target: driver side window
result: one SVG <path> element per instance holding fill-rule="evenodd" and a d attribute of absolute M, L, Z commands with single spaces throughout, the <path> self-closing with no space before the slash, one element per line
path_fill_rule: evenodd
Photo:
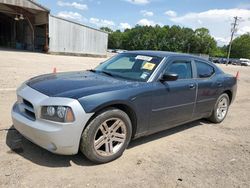
<path fill-rule="evenodd" d="M 177 74 L 178 76 L 178 80 L 181 79 L 191 79 L 192 77 L 192 70 L 191 61 L 174 61 L 167 69 L 165 73 L 166 74 Z"/>

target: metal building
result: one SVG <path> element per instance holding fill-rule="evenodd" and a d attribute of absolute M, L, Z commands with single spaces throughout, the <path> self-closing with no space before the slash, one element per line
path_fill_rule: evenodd
<path fill-rule="evenodd" d="M 34 51 L 41 51 L 50 53 L 63 54 L 83 55 L 98 56 L 106 56 L 108 40 L 108 34 L 104 32 L 84 25 L 50 15 L 50 10 L 32 0 L 0 0 L 0 47 L 11 48 Z"/>
<path fill-rule="evenodd" d="M 104 32 L 79 24 L 70 21 L 50 15 L 49 16 L 49 49 L 51 53 L 66 53 L 70 54 L 72 53 L 88 55 L 97 55 L 99 56 L 106 55 L 107 49 L 108 38 L 108 34 Z"/>

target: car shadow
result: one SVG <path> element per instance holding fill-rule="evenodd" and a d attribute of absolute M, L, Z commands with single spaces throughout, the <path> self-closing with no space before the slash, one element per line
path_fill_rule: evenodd
<path fill-rule="evenodd" d="M 13 126 L 7 131 L 6 142 L 7 146 L 11 149 L 6 153 L 11 154 L 17 154 L 30 161 L 34 163 L 42 166 L 53 167 L 68 167 L 72 166 L 72 162 L 73 163 L 80 166 L 88 166 L 97 165 L 87 159 L 81 152 L 75 155 L 60 155 L 54 154 L 34 144 L 21 135 Z"/>
<path fill-rule="evenodd" d="M 58 155 L 52 153 L 34 144 L 25 138 L 12 126 L 7 132 L 6 141 L 7 146 L 11 149 L 6 152 L 10 155 L 13 154 L 17 154 L 30 161 L 41 166 L 52 167 L 70 167 L 73 163 L 80 166 L 92 166 L 97 165 L 90 161 L 80 152 L 78 154 L 70 156 Z M 131 142 L 128 147 L 128 149 L 159 139 L 185 130 L 193 127 L 198 126 L 210 123 L 205 120 L 199 120 L 191 123 L 186 124 L 157 133 L 144 137 L 142 137 L 132 141 Z"/>
<path fill-rule="evenodd" d="M 142 145 L 155 140 L 160 139 L 164 137 L 166 137 L 179 132 L 184 131 L 193 127 L 194 127 L 206 124 L 211 124 L 211 122 L 205 119 L 199 119 L 201 120 L 197 120 L 190 123 L 188 123 L 175 127 L 165 130 L 159 132 L 146 136 L 138 138 L 139 139 L 132 140 L 127 149 L 129 149 L 137 146 Z"/>

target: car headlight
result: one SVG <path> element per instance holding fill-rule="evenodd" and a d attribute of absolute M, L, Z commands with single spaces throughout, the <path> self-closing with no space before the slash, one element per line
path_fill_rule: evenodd
<path fill-rule="evenodd" d="M 63 123 L 73 122 L 75 120 L 73 112 L 71 108 L 66 106 L 42 106 L 41 111 L 41 118 L 44 119 L 57 122 L 65 122 Z"/>

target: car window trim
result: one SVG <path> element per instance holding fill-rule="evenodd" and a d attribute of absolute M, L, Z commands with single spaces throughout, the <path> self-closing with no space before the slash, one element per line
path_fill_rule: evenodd
<path fill-rule="evenodd" d="M 176 81 L 191 80 L 195 79 L 194 74 L 193 67 L 192 63 L 193 59 L 189 57 L 180 57 L 176 56 L 174 57 L 170 57 L 172 58 L 168 60 L 170 61 L 166 63 L 164 68 L 163 70 L 158 77 L 157 81 L 158 80 L 159 80 L 161 76 L 168 68 L 174 61 L 190 61 L 191 64 L 192 78 L 184 79 L 177 79 Z"/>
<path fill-rule="evenodd" d="M 153 82 L 157 76 L 158 72 L 159 74 L 159 69 L 160 71 L 165 64 L 166 63 L 168 58 L 166 57 L 164 57 L 161 62 L 160 62 L 156 68 L 147 81 L 147 83 Z"/>
<path fill-rule="evenodd" d="M 171 62 L 166 68 L 164 72 L 164 73 L 168 70 L 171 65 L 175 63 L 175 61 L 181 61 L 186 62 L 190 62 L 191 70 L 191 78 L 179 79 L 179 78 L 175 81 L 182 80 L 189 80 L 194 78 L 193 74 L 192 65 L 192 60 L 188 61 L 190 60 L 175 60 Z"/>
<path fill-rule="evenodd" d="M 214 76 L 216 72 L 216 71 L 215 67 L 209 64 L 208 62 L 201 60 L 194 59 L 193 62 L 194 60 L 194 64 L 196 72 L 196 78 L 195 79 L 201 80 L 205 80 L 208 79 L 206 80 L 213 78 L 211 77 L 215 77 Z M 214 72 L 213 73 L 210 77 L 203 78 L 199 78 L 198 76 L 198 72 L 196 64 L 196 61 L 207 64 L 208 65 L 213 68 Z"/>

